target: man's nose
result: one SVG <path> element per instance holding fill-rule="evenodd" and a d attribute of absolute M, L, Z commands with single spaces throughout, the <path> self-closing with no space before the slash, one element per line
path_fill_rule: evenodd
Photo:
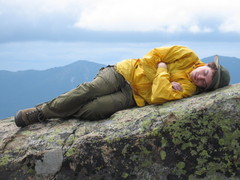
<path fill-rule="evenodd" d="M 203 75 L 199 75 L 198 78 L 200 80 L 204 79 L 205 77 Z"/>

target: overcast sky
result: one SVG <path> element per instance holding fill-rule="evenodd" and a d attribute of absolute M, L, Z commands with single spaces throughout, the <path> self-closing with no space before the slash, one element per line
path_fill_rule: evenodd
<path fill-rule="evenodd" d="M 126 58 L 140 58 L 150 50 L 155 47 L 177 44 L 186 45 L 196 51 L 200 58 L 217 54 L 228 56 L 234 56 L 240 58 L 240 6 L 238 0 L 125 0 L 0 0 L 0 70 L 11 70 L 13 71 L 27 69 L 44 69 L 56 66 L 66 65 L 77 60 L 83 59 L 106 64 L 112 64 Z"/>

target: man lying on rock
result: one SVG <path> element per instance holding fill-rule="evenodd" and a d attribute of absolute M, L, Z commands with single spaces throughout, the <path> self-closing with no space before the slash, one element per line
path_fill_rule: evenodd
<path fill-rule="evenodd" d="M 168 47 L 155 48 L 148 53 L 141 59 L 128 59 L 120 62 L 113 66 L 109 66 L 101 69 L 95 79 L 91 82 L 81 84 L 76 88 L 66 93 L 59 96 L 48 102 L 29 109 L 21 110 L 16 113 L 15 122 L 17 126 L 22 127 L 35 123 L 44 121 L 51 118 L 75 118 L 87 120 L 97 120 L 106 118 L 118 111 L 136 106 L 142 106 L 150 104 L 162 104 L 169 101 L 181 99 L 205 91 L 210 91 L 228 85 L 230 80 L 229 72 L 225 68 L 219 64 L 218 58 L 216 55 L 214 62 L 206 64 L 200 61 L 197 55 L 189 48 L 182 46 L 172 46 Z"/>

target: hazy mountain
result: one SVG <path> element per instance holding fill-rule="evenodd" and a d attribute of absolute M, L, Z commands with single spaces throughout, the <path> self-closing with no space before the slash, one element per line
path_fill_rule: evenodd
<path fill-rule="evenodd" d="M 0 91 L 0 119 L 15 115 L 15 112 L 20 109 L 31 107 L 42 102 L 48 101 L 55 97 L 76 87 L 81 83 L 91 81 L 96 75 L 101 67 L 105 67 L 107 65 L 99 64 L 87 61 L 78 61 L 72 64 L 62 67 L 53 68 L 46 70 L 41 71 L 31 70 L 14 72 L 6 71 L 0 71 L 0 82 L 1 86 Z"/>
<path fill-rule="evenodd" d="M 6 71 L 0 71 L 0 82 L 1 86 L 0 91 L 0 119 L 15 115 L 15 112 L 20 109 L 31 107 L 42 102 L 48 101 L 57 96 L 74 88 L 81 83 L 91 81 L 96 75 L 101 67 L 105 67 L 105 65 L 91 62 L 87 61 L 78 61 L 66 66 L 54 68 L 42 71 L 31 70 L 25 71 L 12 72 Z M 220 63 L 229 69 L 231 76 L 231 84 L 240 83 L 240 72 L 238 69 L 240 66 L 240 59 L 232 57 L 226 57 L 220 56 Z M 202 59 L 202 61 L 207 62 L 213 61 L 213 56 Z"/>

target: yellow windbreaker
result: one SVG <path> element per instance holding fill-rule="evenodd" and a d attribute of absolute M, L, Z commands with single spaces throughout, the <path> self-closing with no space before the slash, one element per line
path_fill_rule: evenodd
<path fill-rule="evenodd" d="M 133 95 L 137 105 L 139 106 L 143 106 L 146 104 L 161 104 L 173 100 L 181 99 L 185 97 L 188 97 L 194 94 L 196 90 L 196 87 L 190 78 L 190 72 L 196 68 L 205 65 L 204 63 L 200 61 L 196 54 L 190 49 L 186 47 L 182 46 L 172 46 L 168 47 L 156 48 L 151 51 L 145 55 L 142 59 L 128 59 L 120 62 L 116 64 L 116 68 L 119 73 L 129 82 L 133 90 Z M 181 92 L 173 89 L 171 83 L 173 81 L 181 84 L 183 91 Z M 167 64 L 167 70 L 164 68 L 158 68 L 158 62 L 163 62 Z"/>

